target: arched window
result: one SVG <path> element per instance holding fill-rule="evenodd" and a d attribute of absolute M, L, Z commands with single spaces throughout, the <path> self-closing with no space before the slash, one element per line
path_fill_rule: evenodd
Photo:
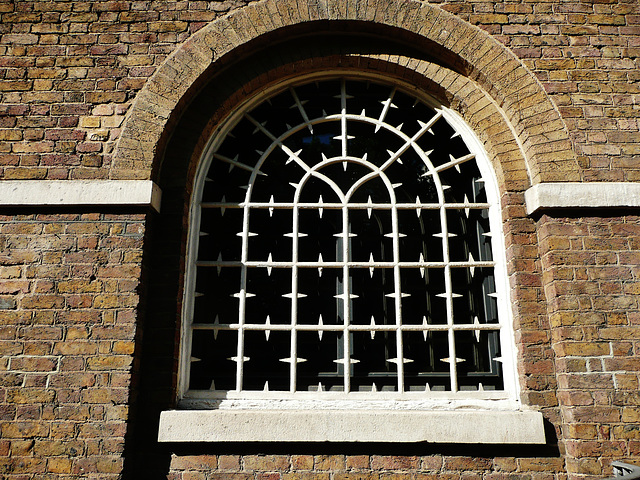
<path fill-rule="evenodd" d="M 182 355 L 181 390 L 183 399 L 324 399 L 349 398 L 406 400 L 442 398 L 515 399 L 512 329 L 509 325 L 498 198 L 493 173 L 480 144 L 458 116 L 418 92 L 376 78 L 324 76 L 293 82 L 250 101 L 213 136 L 197 179 L 191 225 Z"/>

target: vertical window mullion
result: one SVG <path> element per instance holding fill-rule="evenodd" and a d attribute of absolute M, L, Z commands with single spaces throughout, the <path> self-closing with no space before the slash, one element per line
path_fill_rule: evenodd
<path fill-rule="evenodd" d="M 349 267 L 348 264 L 350 256 L 349 245 L 349 238 L 350 234 L 349 227 L 349 212 L 346 201 L 342 208 L 342 253 L 343 271 L 342 305 L 343 307 L 343 341 L 344 349 L 342 361 L 343 362 L 344 384 L 344 392 L 350 392 L 351 378 L 350 379 L 351 361 L 351 341 L 350 337 L 351 309 L 351 291 Z"/>
<path fill-rule="evenodd" d="M 440 208 L 442 236 L 443 256 L 444 267 L 445 293 L 448 331 L 448 354 L 451 391 L 454 392 L 458 391 L 458 387 L 457 370 L 456 366 L 457 362 L 455 347 L 455 340 L 453 326 L 453 292 L 451 276 L 451 272 L 449 248 L 449 234 L 447 220 L 447 211 L 444 202 L 444 194 L 443 197 L 443 204 Z"/>
<path fill-rule="evenodd" d="M 244 353 L 244 331 L 246 304 L 247 272 L 248 250 L 249 228 L 249 222 L 250 208 L 247 202 L 243 209 L 243 225 L 242 238 L 241 267 L 240 291 L 238 296 L 239 300 L 239 305 L 238 322 L 239 326 L 238 331 L 238 339 L 236 365 L 236 390 L 241 391 L 243 387 Z"/>
<path fill-rule="evenodd" d="M 298 266 L 297 266 L 299 255 L 298 256 L 299 246 L 299 220 L 298 215 L 299 209 L 296 201 L 294 201 L 292 225 L 292 246 L 291 299 L 291 325 L 290 354 L 290 392 L 296 392 L 297 368 L 298 359 L 297 350 L 297 329 L 296 327 L 298 319 L 298 294 L 299 290 L 298 279 Z"/>
<path fill-rule="evenodd" d="M 400 260 L 399 231 L 398 217 L 396 204 L 394 196 L 392 199 L 391 211 L 392 215 L 392 230 L 393 250 L 395 302 L 396 338 L 396 357 L 398 392 L 403 394 L 404 390 L 404 359 L 402 332 L 402 298 L 401 269 L 399 265 Z"/>
<path fill-rule="evenodd" d="M 344 391 L 348 393 L 351 389 L 351 341 L 349 328 L 351 320 L 351 286 L 348 263 L 350 259 L 350 242 L 349 211 L 347 205 L 347 199 L 342 207 L 343 215 L 343 237 L 342 248 L 343 274 L 343 305 L 344 327 L 343 334 L 344 352 L 343 357 L 344 379 Z M 344 159 L 347 155 L 347 143 L 348 139 L 347 130 L 347 105 L 346 82 L 343 78 L 340 83 L 340 100 L 341 118 L 340 127 L 341 153 Z M 345 171 L 347 165 L 345 161 Z"/>

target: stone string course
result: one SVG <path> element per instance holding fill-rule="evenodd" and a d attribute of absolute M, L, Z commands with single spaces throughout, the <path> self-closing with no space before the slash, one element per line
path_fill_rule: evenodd
<path fill-rule="evenodd" d="M 134 208 L 4 208 L 0 210 L 0 479 L 108 479 L 129 478 L 293 480 L 593 480 L 611 475 L 611 460 L 640 464 L 640 223 L 638 211 L 573 211 L 527 217 L 523 193 L 531 181 L 640 181 L 640 3 L 636 0 L 533 1 L 459 0 L 416 2 L 405 0 L 300 0 L 121 1 L 23 0 L 0 2 L 0 180 L 155 179 L 164 190 L 161 215 Z M 361 55 L 352 62 L 412 81 L 421 77 L 436 85 L 477 131 L 496 167 L 501 188 L 507 260 L 523 403 L 542 411 L 548 422 L 548 445 L 542 448 L 422 446 L 341 445 L 326 455 L 327 446 L 297 445 L 269 448 L 252 445 L 156 445 L 158 412 L 174 402 L 177 328 L 184 257 L 184 219 L 194 162 L 202 148 L 202 139 L 188 137 L 189 125 L 172 116 L 174 109 L 189 112 L 189 88 L 217 55 L 247 43 L 259 33 L 319 17 L 326 17 L 412 24 L 423 35 L 446 47 L 442 61 L 457 61 L 450 52 L 478 60 L 466 77 L 446 67 L 400 55 Z M 262 65 L 245 68 L 255 77 L 230 92 L 231 104 L 247 92 L 255 92 L 293 67 L 278 53 L 281 70 L 261 71 Z M 515 87 L 526 80 L 531 89 L 521 92 Z M 166 165 L 160 170 L 158 158 L 166 153 Z M 321 59 L 309 67 L 326 68 Z M 498 86 L 511 86 L 510 96 Z"/>

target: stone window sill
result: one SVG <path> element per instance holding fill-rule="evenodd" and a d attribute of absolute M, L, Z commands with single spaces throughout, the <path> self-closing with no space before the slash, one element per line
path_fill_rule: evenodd
<path fill-rule="evenodd" d="M 263 410 L 224 409 L 220 410 L 174 410 L 162 412 L 158 440 L 162 442 L 403 442 L 517 444 L 544 444 L 545 440 L 542 415 L 538 412 L 528 411 L 485 411 L 481 410 L 423 411 L 402 411 L 374 410 L 360 411 L 338 410 L 311 411 L 303 410 Z"/>

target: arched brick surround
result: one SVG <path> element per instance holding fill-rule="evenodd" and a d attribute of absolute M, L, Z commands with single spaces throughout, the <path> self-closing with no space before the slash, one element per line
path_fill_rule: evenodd
<path fill-rule="evenodd" d="M 438 7 L 416 1 L 396 0 L 349 0 L 261 0 L 211 23 L 197 32 L 168 58 L 138 95 L 128 115 L 114 155 L 110 177 L 116 179 L 151 179 L 161 151 L 162 139 L 171 120 L 213 69 L 239 57 L 244 51 L 263 45 L 266 38 L 270 42 L 280 41 L 288 34 L 299 35 L 321 29 L 332 30 L 328 20 L 340 22 L 352 33 L 367 32 L 370 36 L 372 27 L 384 28 L 381 32 L 407 36 L 406 43 L 421 40 L 438 63 L 456 72 L 485 92 L 494 109 L 502 111 L 518 141 L 529 172 L 529 183 L 580 180 L 580 174 L 566 127 L 554 105 L 534 76 L 515 55 L 486 33 Z M 421 67 L 408 57 L 405 64 L 416 71 Z"/>

